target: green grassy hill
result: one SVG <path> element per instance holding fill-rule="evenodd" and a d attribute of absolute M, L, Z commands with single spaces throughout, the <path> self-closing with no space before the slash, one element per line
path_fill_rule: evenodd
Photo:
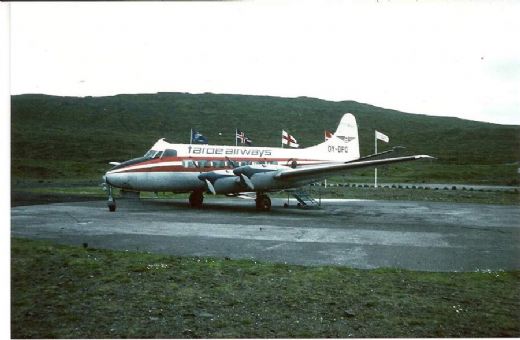
<path fill-rule="evenodd" d="M 499 125 L 452 118 L 403 113 L 352 101 L 335 102 L 305 97 L 293 98 L 215 94 L 159 93 L 157 94 L 119 95 L 107 97 L 62 97 L 33 94 L 13 96 L 11 102 L 12 175 L 14 179 L 98 179 L 109 167 L 106 162 L 123 160 L 142 155 L 157 139 L 164 137 L 173 142 L 188 143 L 190 128 L 196 129 L 208 137 L 211 144 L 234 144 L 235 127 L 245 131 L 257 146 L 279 146 L 282 128 L 294 135 L 303 147 L 314 145 L 322 141 L 325 128 L 334 131 L 343 113 L 350 112 L 356 116 L 359 128 L 362 155 L 373 153 L 374 129 L 379 130 L 391 137 L 389 146 L 402 145 L 407 147 L 405 154 L 431 154 L 439 159 L 434 162 L 418 162 L 386 167 L 380 172 L 388 180 L 437 182 L 442 181 L 513 184 L 518 182 L 517 168 L 520 157 L 520 126 Z M 360 170 L 352 174 L 357 178 L 369 180 L 373 170 Z M 379 143 L 380 151 L 388 146 Z"/>

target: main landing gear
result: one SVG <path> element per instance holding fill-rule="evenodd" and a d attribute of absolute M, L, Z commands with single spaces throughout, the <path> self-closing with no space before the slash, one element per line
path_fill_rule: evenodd
<path fill-rule="evenodd" d="M 203 204 L 203 198 L 204 200 L 203 192 L 199 191 L 195 191 L 191 193 L 189 197 L 189 206 L 193 208 L 201 208 Z"/>
<path fill-rule="evenodd" d="M 255 200 L 256 204 L 256 209 L 260 211 L 269 211 L 271 208 L 271 201 L 268 195 L 262 193 L 258 193 Z"/>
<path fill-rule="evenodd" d="M 258 193 L 255 200 L 256 206 L 257 211 L 269 211 L 271 208 L 271 200 L 268 195 L 262 193 Z M 202 208 L 204 197 L 203 192 L 199 191 L 195 191 L 190 194 L 189 199 L 189 206 L 193 208 Z"/>

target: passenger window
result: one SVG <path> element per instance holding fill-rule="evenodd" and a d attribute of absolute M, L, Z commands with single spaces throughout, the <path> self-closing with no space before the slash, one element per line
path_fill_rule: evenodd
<path fill-rule="evenodd" d="M 195 168 L 195 164 L 194 161 L 190 160 L 186 160 L 188 161 L 183 161 L 183 166 L 186 168 Z"/>
<path fill-rule="evenodd" d="M 226 162 L 224 161 L 213 161 L 212 163 L 213 167 L 220 168 L 224 167 L 226 166 Z"/>
<path fill-rule="evenodd" d="M 209 168 L 211 166 L 211 162 L 207 160 L 199 160 L 197 163 L 199 168 Z"/>

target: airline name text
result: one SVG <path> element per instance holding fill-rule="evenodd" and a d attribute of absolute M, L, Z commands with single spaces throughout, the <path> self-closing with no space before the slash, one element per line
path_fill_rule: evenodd
<path fill-rule="evenodd" d="M 251 149 L 243 148 L 245 149 L 233 148 L 221 148 L 189 146 L 188 149 L 188 153 L 196 155 L 198 154 L 202 155 L 215 155 L 238 156 L 255 156 L 259 157 L 270 156 L 272 155 L 272 150 L 266 149 L 267 150 Z"/>

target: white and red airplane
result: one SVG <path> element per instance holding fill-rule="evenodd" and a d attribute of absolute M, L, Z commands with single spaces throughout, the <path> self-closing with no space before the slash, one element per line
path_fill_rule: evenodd
<path fill-rule="evenodd" d="M 104 179 L 109 191 L 108 207 L 110 211 L 115 211 L 116 204 L 112 194 L 112 187 L 133 191 L 165 192 L 184 193 L 190 192 L 189 203 L 191 207 L 202 207 L 204 193 L 221 194 L 238 194 L 246 192 L 256 192 L 256 209 L 268 211 L 271 207 L 271 200 L 266 193 L 301 187 L 308 184 L 318 182 L 330 176 L 340 174 L 351 169 L 422 159 L 433 159 L 427 155 L 416 155 L 401 157 L 369 160 L 389 151 L 360 158 L 358 131 L 355 117 L 349 113 L 343 115 L 336 131 L 331 138 L 323 143 L 308 148 L 296 149 L 269 147 L 249 147 L 218 145 L 180 144 L 171 144 L 162 139 L 158 140 L 150 150 L 142 157 L 120 163 L 110 162 L 114 167 L 105 174 Z"/>

